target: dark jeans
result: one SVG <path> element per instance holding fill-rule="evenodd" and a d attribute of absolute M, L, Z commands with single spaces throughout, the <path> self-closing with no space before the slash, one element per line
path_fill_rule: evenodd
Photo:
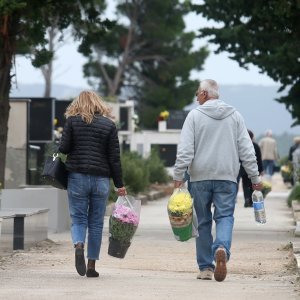
<path fill-rule="evenodd" d="M 253 194 L 252 184 L 251 180 L 248 177 L 248 175 L 243 175 L 242 177 L 241 175 L 243 191 L 244 195 L 245 206 L 250 205 L 252 206 L 252 192 Z"/>
<path fill-rule="evenodd" d="M 263 168 L 266 175 L 272 176 L 274 172 L 274 160 L 264 160 L 262 162 L 263 164 Z"/>

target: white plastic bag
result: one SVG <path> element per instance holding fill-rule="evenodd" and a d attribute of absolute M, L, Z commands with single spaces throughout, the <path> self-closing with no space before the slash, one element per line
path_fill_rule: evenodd
<path fill-rule="evenodd" d="M 109 222 L 109 243 L 108 254 L 112 256 L 120 258 L 124 258 L 128 248 L 139 224 L 141 207 L 141 201 L 135 199 L 131 196 L 128 195 L 124 196 L 119 196 L 116 202 L 111 216 Z"/>

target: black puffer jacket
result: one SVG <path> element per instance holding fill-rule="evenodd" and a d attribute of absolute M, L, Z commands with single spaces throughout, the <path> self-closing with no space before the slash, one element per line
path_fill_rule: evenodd
<path fill-rule="evenodd" d="M 113 178 L 114 184 L 117 188 L 123 187 L 119 143 L 116 126 L 112 120 L 97 114 L 90 125 L 82 120 L 81 116 L 73 116 L 68 118 L 65 124 L 59 148 L 60 153 L 67 154 L 66 166 L 68 171 Z"/>

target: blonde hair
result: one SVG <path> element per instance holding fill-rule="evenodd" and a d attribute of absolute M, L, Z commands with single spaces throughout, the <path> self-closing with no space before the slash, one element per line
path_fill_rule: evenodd
<path fill-rule="evenodd" d="M 66 118 L 73 116 L 81 116 L 82 120 L 89 124 L 91 123 L 93 119 L 95 114 L 99 114 L 108 117 L 112 118 L 111 112 L 111 108 L 107 106 L 102 98 L 93 91 L 82 91 L 72 102 L 67 108 L 65 114 Z"/>

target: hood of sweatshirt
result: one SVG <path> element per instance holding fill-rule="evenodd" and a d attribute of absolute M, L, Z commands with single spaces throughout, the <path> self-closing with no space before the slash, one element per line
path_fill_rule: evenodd
<path fill-rule="evenodd" d="M 202 105 L 200 105 L 195 109 L 206 115 L 214 119 L 220 120 L 225 118 L 229 116 L 236 111 L 236 109 L 228 104 L 221 100 L 208 100 Z"/>

